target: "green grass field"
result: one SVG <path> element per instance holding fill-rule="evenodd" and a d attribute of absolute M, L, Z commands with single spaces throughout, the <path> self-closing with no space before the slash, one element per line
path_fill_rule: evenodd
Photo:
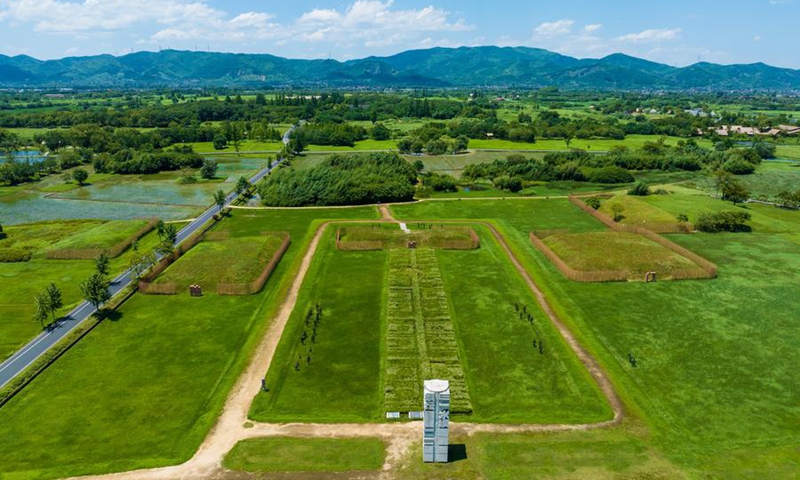
<path fill-rule="evenodd" d="M 42 222 L 34 224 L 4 227 L 9 237 L 0 241 L 0 251 L 5 248 L 18 248 L 27 250 L 33 255 L 29 262 L 9 263 L 0 263 L 0 360 L 4 359 L 41 331 L 40 323 L 32 319 L 35 309 L 33 300 L 35 295 L 53 281 L 62 291 L 64 307 L 55 312 L 57 316 L 64 315 L 82 300 L 79 284 L 96 269 L 93 260 L 49 260 L 44 258 L 44 251 L 55 243 L 103 226 L 105 221 L 83 221 Z M 111 276 L 126 268 L 129 253 L 125 253 L 111 261 Z M 156 242 L 156 235 L 152 232 L 140 240 L 141 248 L 151 248 Z M 123 230 L 130 230 L 122 222 L 111 222 Z M 142 222 L 134 221 L 129 224 L 141 227 Z"/>
<path fill-rule="evenodd" d="M 622 271 L 627 273 L 629 280 L 641 280 L 648 271 L 656 271 L 659 279 L 668 279 L 675 270 L 701 270 L 698 266 L 688 259 L 638 234 L 613 231 L 591 232 L 573 234 L 557 234 L 546 237 L 544 241 L 569 267 L 581 271 Z"/>
<path fill-rule="evenodd" d="M 135 234 L 147 225 L 148 221 L 138 220 L 112 220 L 79 232 L 53 244 L 51 250 L 70 249 L 109 249 L 125 241 Z"/>
<path fill-rule="evenodd" d="M 229 470 L 262 473 L 311 472 L 358 472 L 380 470 L 386 457 L 385 446 L 381 440 L 373 438 L 344 439 L 338 438 L 313 438 L 309 439 L 281 437 L 244 440 L 238 443 L 224 459 L 223 466 Z"/>
<path fill-rule="evenodd" d="M 461 227 L 457 228 L 441 225 L 413 223 L 407 226 L 409 233 L 402 231 L 397 224 L 377 224 L 370 226 L 362 226 L 352 225 L 338 228 L 342 245 L 346 246 L 349 242 L 381 242 L 384 248 L 406 248 L 409 242 L 416 242 L 419 247 L 439 247 L 448 242 L 470 243 L 472 238 L 468 229 Z"/>
<path fill-rule="evenodd" d="M 650 224 L 669 225 L 678 225 L 677 216 L 672 214 L 652 205 L 640 197 L 628 195 L 624 192 L 615 195 L 611 198 L 602 201 L 599 211 L 612 219 L 614 216 L 613 206 L 618 205 L 622 208 L 621 212 L 622 218 L 619 223 L 630 225 L 634 225 L 646 227 Z"/>
<path fill-rule="evenodd" d="M 538 308 L 531 294 L 490 237 L 483 232 L 480 249 L 468 251 L 436 251 L 448 309 L 455 329 L 459 360 L 464 366 L 473 414 L 464 418 L 474 421 L 529 422 L 587 422 L 607 419 L 611 413 L 585 369 L 571 353 Z M 384 412 L 384 390 L 380 387 L 390 375 L 382 371 L 390 365 L 381 346 L 385 330 L 387 295 L 386 291 L 387 259 L 385 251 L 338 252 L 332 247 L 333 233 L 329 232 L 314 261 L 267 377 L 269 392 L 258 395 L 251 410 L 251 418 L 262 421 L 281 421 L 360 422 L 381 420 Z M 301 341 L 308 309 L 318 302 L 323 311 L 317 342 L 306 346 Z M 515 311 L 514 303 L 525 304 L 535 319 L 533 326 Z M 533 348 L 533 339 L 544 342 L 543 354 Z M 313 362 L 306 363 L 310 353 Z"/>
<path fill-rule="evenodd" d="M 615 437 L 669 460 L 687 476 L 701 478 L 790 478 L 797 469 L 796 451 L 797 423 L 793 421 L 800 413 L 797 401 L 800 365 L 792 347 L 800 340 L 794 320 L 800 316 L 793 279 L 800 275 L 800 248 L 796 240 L 800 222 L 797 212 L 752 205 L 754 232 L 749 234 L 713 234 L 671 235 L 671 239 L 719 265 L 719 277 L 715 280 L 650 283 L 583 284 L 567 281 L 528 241 L 526 232 L 538 228 L 569 228 L 576 223 L 569 218 L 541 215 L 541 222 L 509 201 L 492 203 L 493 217 L 526 266 L 583 345 L 595 354 L 610 375 L 626 405 L 632 432 L 620 427 L 596 433 L 598 441 L 608 442 Z M 482 207 L 463 202 L 426 203 L 392 208 L 398 218 L 487 216 Z M 707 209 L 730 209 L 730 203 L 687 193 L 645 198 L 672 214 L 684 210 L 689 214 Z M 613 472 L 616 456 L 609 452 L 597 456 L 595 470 Z M 563 453 L 573 455 L 585 450 L 585 442 L 577 437 L 562 444 Z M 562 210 L 554 200 L 539 205 L 540 210 Z M 485 473 L 501 467 L 478 460 Z M 629 352 L 638 360 L 635 369 L 628 362 Z M 554 469 L 569 478 L 563 466 Z"/>
<path fill-rule="evenodd" d="M 280 247 L 283 239 L 276 235 L 265 234 L 258 236 L 246 236 L 209 241 L 205 240 L 195 246 L 169 267 L 156 279 L 155 283 L 174 283 L 179 292 L 184 291 L 192 284 L 200 285 L 205 291 L 213 292 L 218 284 L 243 284 L 252 282 L 258 277 Z"/>
<path fill-rule="evenodd" d="M 289 231 L 295 241 L 273 274 L 276 287 L 251 296 L 237 297 L 211 295 L 198 298 L 182 295 L 163 297 L 137 295 L 124 304 L 115 318 L 104 322 L 0 410 L 0 452 L 0 467 L 5 479 L 50 478 L 125 470 L 180 463 L 192 455 L 218 416 L 228 392 L 288 288 L 286 280 L 297 268 L 315 221 L 324 218 L 377 218 L 377 210 L 367 207 L 356 209 L 236 212 L 219 227 L 233 237 L 255 235 L 263 231 Z"/>
<path fill-rule="evenodd" d="M 383 414 L 381 383 L 382 369 L 383 306 L 385 295 L 385 251 L 366 251 L 339 253 L 335 250 L 333 229 L 328 229 L 307 275 L 304 285 L 266 377 L 269 391 L 256 397 L 250 412 L 251 419 L 266 421 L 299 421 L 358 422 L 379 420 Z M 306 325 L 306 314 L 318 304 L 323 308 L 315 339 L 300 340 L 304 332 L 312 336 L 311 325 Z M 299 370 L 294 369 L 299 361 Z"/>
<path fill-rule="evenodd" d="M 0 240 L 0 253 L 4 251 L 24 251 L 29 253 L 32 258 L 44 258 L 47 251 L 70 249 L 110 249 L 127 240 L 146 226 L 148 222 L 143 220 L 114 220 L 110 221 L 96 220 L 67 220 L 65 221 L 49 221 L 9 226 L 5 228 L 7 235 L 5 239 Z"/>

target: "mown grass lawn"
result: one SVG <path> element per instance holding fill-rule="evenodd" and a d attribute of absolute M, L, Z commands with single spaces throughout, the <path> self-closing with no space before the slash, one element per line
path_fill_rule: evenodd
<path fill-rule="evenodd" d="M 529 289 L 487 230 L 481 227 L 481 249 L 468 251 L 437 250 L 437 255 L 451 308 L 474 413 L 463 420 L 469 421 L 510 423 L 590 423 L 610 419 L 613 414 L 586 369 L 568 347 L 540 308 Z M 532 324 L 514 308 L 516 302 L 535 318 Z M 541 342 L 543 347 L 540 353 L 538 347 Z"/>
<path fill-rule="evenodd" d="M 684 473 L 650 445 L 644 436 L 630 428 L 612 430 L 535 434 L 497 434 L 481 433 L 470 436 L 460 435 L 450 435 L 450 464 L 422 464 L 422 447 L 415 443 L 392 476 L 399 479 L 427 479 L 524 478 L 568 480 L 601 479 L 642 479 L 667 480 L 687 478 Z"/>
<path fill-rule="evenodd" d="M 595 231 L 606 230 L 607 227 L 575 206 L 566 199 L 503 199 L 452 201 L 426 201 L 412 204 L 392 205 L 391 209 L 397 218 L 410 220 L 461 219 L 474 219 L 481 220 L 496 219 L 513 227 L 528 236 L 528 232 L 535 230 L 554 229 L 568 229 L 572 232 Z"/>
<path fill-rule="evenodd" d="M 252 419 L 264 421 L 317 421 L 330 422 L 377 421 L 383 416 L 381 380 L 382 374 L 381 346 L 384 328 L 385 273 L 386 251 L 337 252 L 334 242 L 334 228 L 328 228 L 304 282 L 302 290 L 266 377 L 269 392 L 258 394 L 249 413 Z M 306 316 L 318 303 L 322 310 L 315 341 L 311 338 L 313 325 L 306 325 Z M 309 335 L 305 342 L 300 341 L 304 331 Z"/>
<path fill-rule="evenodd" d="M 6 479 L 51 478 L 134 469 L 180 463 L 192 455 L 219 414 L 227 394 L 288 288 L 288 279 L 297 268 L 315 221 L 322 218 L 377 218 L 377 210 L 366 207 L 357 209 L 235 212 L 219 227 L 235 236 L 274 230 L 289 231 L 295 241 L 273 274 L 274 283 L 257 295 L 243 297 L 207 296 L 198 298 L 182 295 L 164 297 L 136 295 L 122 306 L 115 320 L 105 321 L 0 410 L 0 470 Z"/>
<path fill-rule="evenodd" d="M 272 437 L 246 440 L 237 443 L 224 459 L 223 466 L 231 470 L 261 473 L 306 472 L 350 472 L 379 470 L 382 466 L 386 455 L 384 442 L 375 438 L 306 438 Z"/>
<path fill-rule="evenodd" d="M 799 338 L 795 320 L 800 317 L 800 304 L 796 299 L 796 280 L 800 275 L 800 249 L 796 240 L 800 222 L 797 213 L 748 204 L 754 214 L 754 233 L 674 235 L 669 238 L 719 265 L 719 277 L 715 280 L 638 283 L 582 284 L 566 280 L 528 241 L 527 234 L 537 215 L 521 212 L 512 205 L 495 202 L 493 211 L 499 227 L 582 344 L 594 354 L 610 374 L 627 407 L 631 422 L 642 422 L 635 433 L 625 434 L 626 439 L 644 435 L 644 443 L 693 477 L 724 478 L 788 478 L 796 472 L 797 418 L 800 414 L 800 363 L 793 353 Z M 477 213 L 478 208 L 443 201 L 434 207 L 426 203 L 392 208 L 398 218 L 416 218 L 423 214 L 445 218 Z M 730 209 L 730 203 L 697 197 L 680 200 L 680 195 L 646 197 L 657 201 L 668 200 L 672 205 L 656 205 L 668 211 L 700 203 L 696 210 L 711 208 Z M 566 217 L 540 228 L 567 228 L 573 223 Z M 577 439 L 568 447 L 578 452 L 586 446 Z M 616 434 L 614 429 L 597 433 L 604 439 Z M 635 368 L 628 361 L 629 352 L 638 360 Z"/>

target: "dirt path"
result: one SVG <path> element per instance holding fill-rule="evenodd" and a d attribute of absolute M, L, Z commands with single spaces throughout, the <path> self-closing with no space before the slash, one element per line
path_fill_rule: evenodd
<path fill-rule="evenodd" d="M 268 370 L 284 329 L 294 308 L 302 285 L 323 235 L 329 225 L 338 223 L 375 222 L 375 220 L 349 221 L 328 221 L 318 227 L 303 258 L 287 295 L 245 371 L 237 381 L 226 402 L 222 414 L 194 456 L 181 465 L 80 478 L 111 480 L 116 479 L 213 479 L 225 475 L 222 460 L 238 441 L 253 438 L 276 436 L 305 437 L 378 437 L 387 442 L 387 457 L 383 468 L 384 474 L 399 464 L 410 447 L 422 435 L 420 422 L 360 424 L 326 424 L 300 423 L 278 424 L 250 422 L 247 417 L 251 403 L 259 392 L 263 376 Z M 611 420 L 589 424 L 483 424 L 455 422 L 450 425 L 454 433 L 470 435 L 483 432 L 511 433 L 570 431 L 609 427 L 620 422 L 624 414 L 622 404 L 610 381 L 594 358 L 585 351 L 551 308 L 542 292 L 524 268 L 503 237 L 490 223 L 472 221 L 488 228 L 536 297 L 540 305 L 574 352 L 590 372 L 613 409 L 614 415 Z M 387 206 L 380 205 L 381 221 L 396 222 Z"/>

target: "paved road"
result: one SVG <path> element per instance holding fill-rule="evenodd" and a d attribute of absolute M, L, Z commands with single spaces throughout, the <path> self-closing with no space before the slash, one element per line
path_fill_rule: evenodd
<path fill-rule="evenodd" d="M 80 325 L 96 311 L 92 305 L 84 301 L 45 331 L 40 334 L 10 357 L 0 364 L 0 389 L 7 384 L 68 334 Z M 215 204 L 178 232 L 175 245 L 178 245 L 195 233 L 221 209 Z M 132 283 L 132 271 L 126 271 L 112 280 L 110 290 L 113 296 L 117 294 Z M 250 178 L 250 182 L 255 184 L 267 175 L 280 163 L 281 159 L 273 162 Z M 225 199 L 226 206 L 232 202 L 238 195 L 232 191 Z M 284 134 L 283 141 L 288 144 L 290 135 L 294 127 Z"/>

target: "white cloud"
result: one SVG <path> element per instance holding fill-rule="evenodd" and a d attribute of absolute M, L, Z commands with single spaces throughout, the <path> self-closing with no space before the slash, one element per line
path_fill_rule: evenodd
<path fill-rule="evenodd" d="M 644 43 L 667 41 L 678 39 L 682 30 L 681 28 L 665 29 L 649 29 L 636 33 L 632 33 L 617 37 L 615 40 L 621 42 Z"/>
<path fill-rule="evenodd" d="M 569 19 L 564 19 L 552 22 L 545 22 L 541 24 L 534 29 L 534 36 L 542 38 L 549 38 L 569 34 L 575 22 Z"/>
<path fill-rule="evenodd" d="M 757 35 L 753 38 L 754 42 L 761 42 L 762 38 L 760 35 Z"/>
<path fill-rule="evenodd" d="M 292 35 L 309 42 L 323 42 L 348 43 L 361 42 L 366 46 L 381 47 L 399 44 L 406 41 L 428 38 L 430 33 L 458 32 L 470 30 L 474 28 L 460 19 L 455 21 L 450 20 L 450 12 L 431 6 L 419 9 L 393 9 L 393 0 L 382 1 L 376 0 L 358 0 L 342 11 L 331 9 L 315 9 L 302 15 L 294 24 L 288 27 Z"/>
<path fill-rule="evenodd" d="M 592 33 L 598 31 L 602 28 L 602 24 L 598 23 L 599 24 L 590 24 L 585 26 L 584 28 L 584 32 L 588 33 Z"/>
<path fill-rule="evenodd" d="M 6 19 L 14 24 L 29 23 L 39 32 L 85 38 L 107 34 L 131 28 L 141 28 L 151 43 L 197 41 L 252 43 L 267 40 L 280 44 L 290 42 L 325 43 L 339 47 L 360 46 L 374 48 L 413 43 L 436 34 L 467 31 L 474 28 L 461 19 L 453 19 L 448 11 L 431 6 L 417 9 L 394 9 L 394 0 L 357 0 L 342 9 L 312 9 L 289 23 L 278 24 L 270 13 L 254 11 L 246 12 L 233 17 L 225 11 L 213 7 L 203 0 L 0 0 L 0 20 Z"/>

